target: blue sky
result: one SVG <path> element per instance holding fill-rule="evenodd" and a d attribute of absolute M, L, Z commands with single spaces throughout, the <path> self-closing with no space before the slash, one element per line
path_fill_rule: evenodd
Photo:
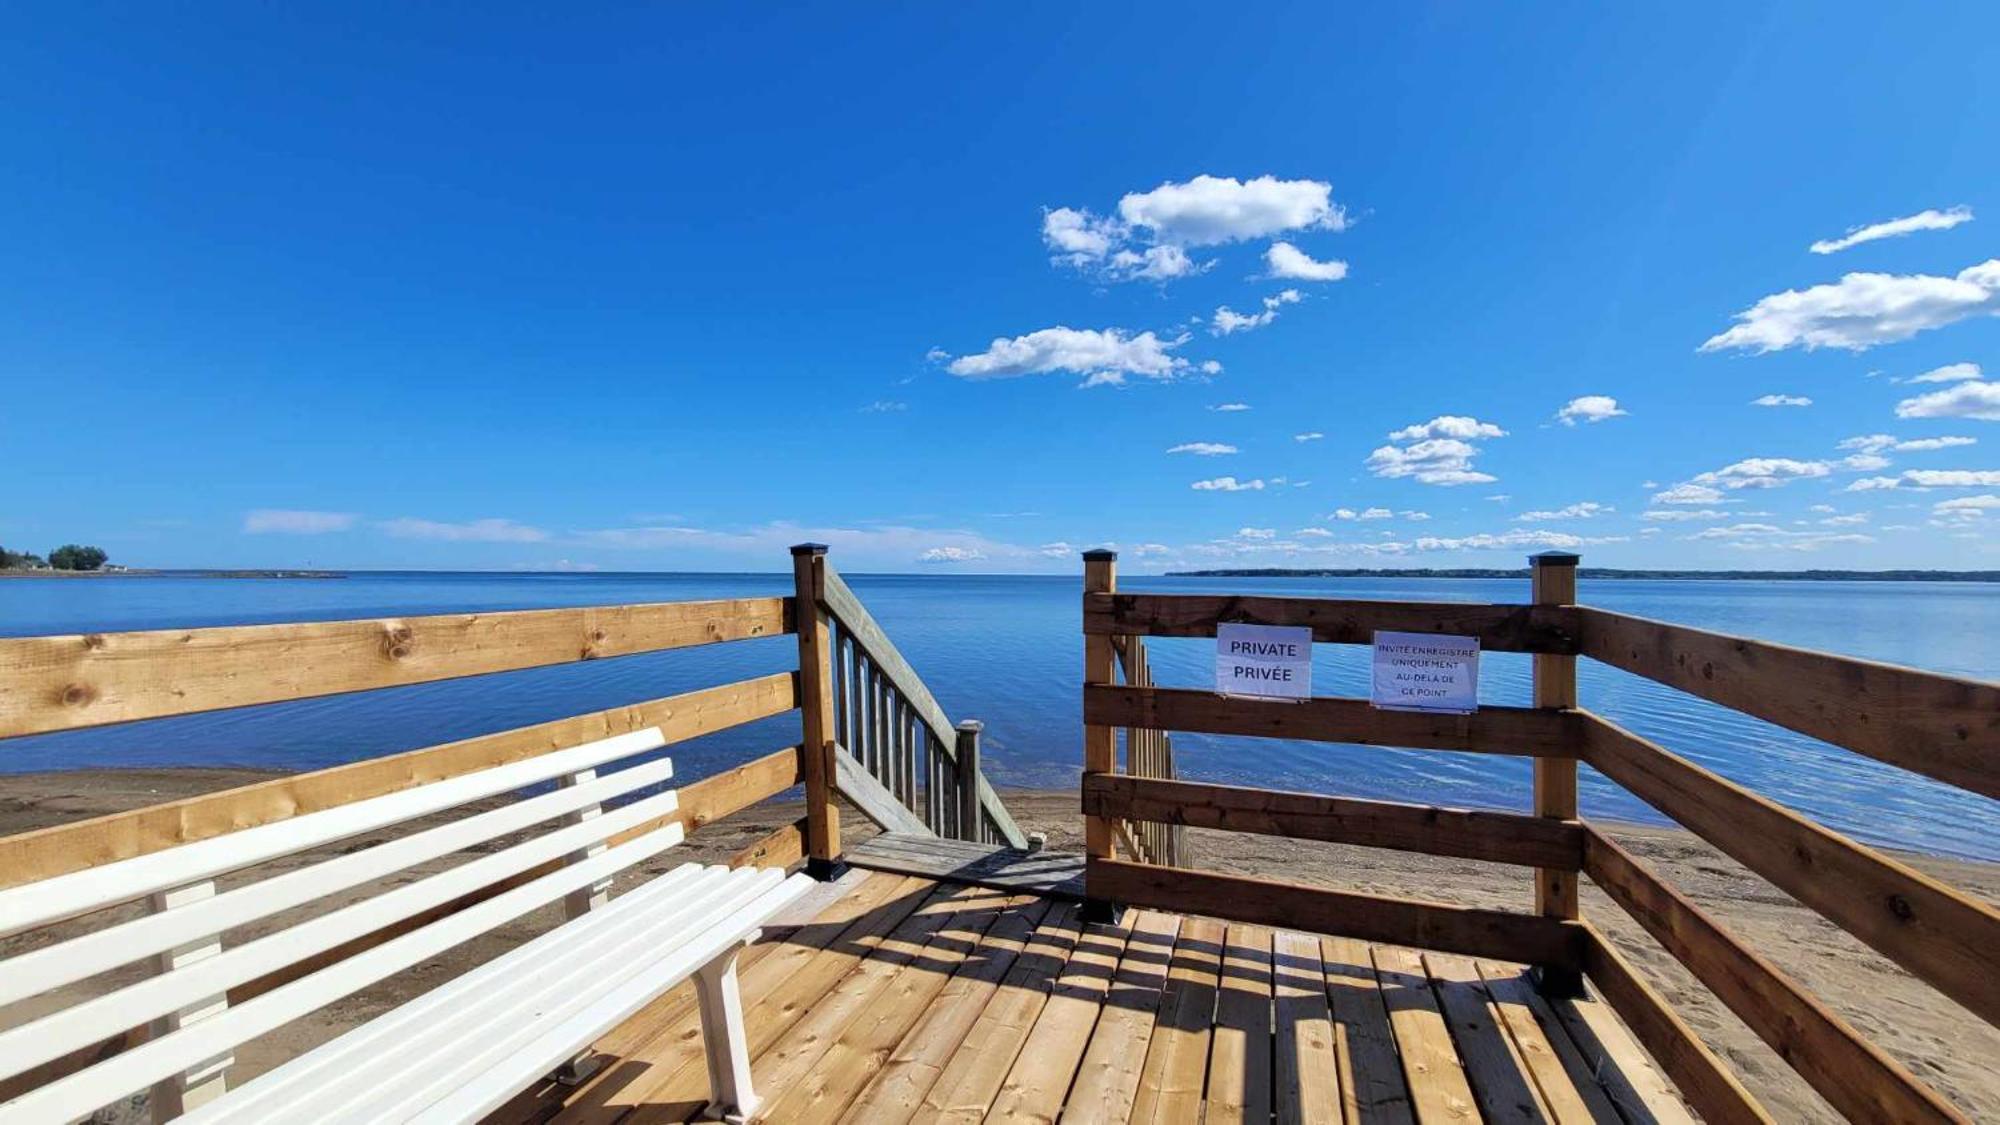
<path fill-rule="evenodd" d="M 76 539 L 137 565 L 776 570 L 790 541 L 828 539 L 846 569 L 1074 572 L 1076 548 L 1114 542 L 1133 571 L 1204 565 L 1504 566 L 1551 545 L 1615 567 L 2000 567 L 2000 94 L 1995 6 L 1691 5 L 1673 10 L 1440 6 L 865 7 L 811 11 L 643 4 L 577 14 L 471 7 L 114 9 L 75 5 L 15 13 L 0 53 L 0 240 L 1 544 L 38 551 Z"/>

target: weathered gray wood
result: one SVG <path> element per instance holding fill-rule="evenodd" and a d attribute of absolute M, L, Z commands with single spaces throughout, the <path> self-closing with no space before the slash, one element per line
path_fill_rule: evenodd
<path fill-rule="evenodd" d="M 849 863 L 863 868 L 1036 894 L 1080 902 L 1083 896 L 1083 857 L 1077 854 L 1044 851 L 1030 853 L 1016 849 L 925 835 L 886 833 L 855 845 L 845 855 Z"/>
<path fill-rule="evenodd" d="M 860 762 L 843 747 L 835 753 L 836 768 L 835 787 L 866 816 L 888 832 L 903 832 L 931 836 L 930 830 L 924 823 L 862 766 Z"/>

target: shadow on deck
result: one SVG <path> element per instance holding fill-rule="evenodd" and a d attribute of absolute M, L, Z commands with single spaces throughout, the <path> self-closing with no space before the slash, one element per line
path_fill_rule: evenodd
<path fill-rule="evenodd" d="M 1608 1010 L 1593 1000 L 1548 1002 L 1532 989 L 1521 966 L 1135 909 L 1118 926 L 1082 925 L 1076 903 L 1009 889 L 857 869 L 775 924 L 743 958 L 742 987 L 762 1119 L 775 1122 L 1032 1121 L 1473 1121 L 1481 1119 L 1639 1122 L 1691 1120 L 1679 1100 Z M 706 1108 L 707 1079 L 692 993 L 684 984 L 599 1041 L 600 1070 L 577 1088 L 545 1084 L 502 1109 L 491 1120 L 637 1123 L 692 1120 Z"/>

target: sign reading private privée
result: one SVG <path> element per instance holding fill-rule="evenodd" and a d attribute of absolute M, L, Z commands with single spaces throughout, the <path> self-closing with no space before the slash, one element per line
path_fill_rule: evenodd
<path fill-rule="evenodd" d="M 1217 627 L 1216 689 L 1220 694 L 1266 698 L 1303 699 L 1311 696 L 1311 668 L 1312 634 L 1309 627 L 1266 626 L 1225 622 Z"/>
<path fill-rule="evenodd" d="M 1373 671 L 1371 703 L 1378 708 L 1427 712 L 1466 713 L 1476 712 L 1479 646 L 1477 637 L 1376 631 L 1373 640 Z"/>

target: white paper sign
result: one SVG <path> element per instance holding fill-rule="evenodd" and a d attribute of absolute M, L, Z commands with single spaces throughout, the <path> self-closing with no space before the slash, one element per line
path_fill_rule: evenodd
<path fill-rule="evenodd" d="M 1224 623 L 1217 626 L 1216 689 L 1221 694 L 1267 698 L 1302 699 L 1311 697 L 1311 628 Z"/>
<path fill-rule="evenodd" d="M 1477 637 L 1379 631 L 1374 634 L 1371 703 L 1378 708 L 1430 712 L 1467 713 L 1476 712 L 1479 646 Z"/>

